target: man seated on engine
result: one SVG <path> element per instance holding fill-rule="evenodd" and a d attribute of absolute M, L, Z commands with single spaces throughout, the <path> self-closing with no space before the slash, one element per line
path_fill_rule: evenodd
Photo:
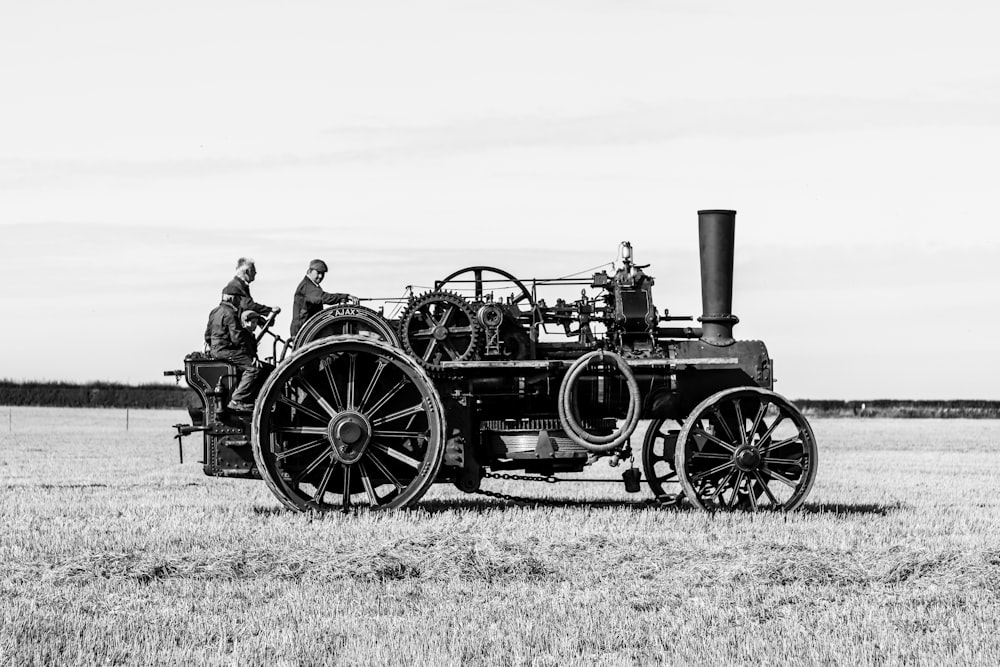
<path fill-rule="evenodd" d="M 220 304 L 211 311 L 205 333 L 205 341 L 210 353 L 213 357 L 226 360 L 235 365 L 240 371 L 240 379 L 227 407 L 235 411 L 252 411 L 257 378 L 260 370 L 255 364 L 256 352 L 256 341 L 250 331 L 241 322 L 250 320 L 249 314 L 244 321 L 236 304 L 241 296 L 226 288 L 223 292 Z M 244 311 L 244 315 L 255 311 Z"/>
<path fill-rule="evenodd" d="M 328 270 L 327 264 L 323 260 L 315 259 L 310 262 L 305 276 L 296 288 L 293 299 L 293 311 L 290 332 L 293 337 L 297 334 L 303 324 L 311 317 L 322 310 L 323 306 L 341 303 L 359 303 L 357 298 L 345 293 L 327 293 L 319 287 Z"/>
<path fill-rule="evenodd" d="M 255 262 L 252 258 L 240 257 L 237 262 L 236 272 L 234 276 L 222 291 L 236 295 L 238 298 L 234 303 L 240 311 L 252 310 L 265 317 L 272 313 L 280 313 L 280 308 L 267 306 L 254 301 L 250 293 L 249 284 L 255 280 L 257 273 Z"/>

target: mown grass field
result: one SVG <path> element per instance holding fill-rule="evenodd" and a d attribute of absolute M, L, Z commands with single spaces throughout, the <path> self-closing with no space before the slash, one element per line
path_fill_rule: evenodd
<path fill-rule="evenodd" d="M 15 408 L 0 416 L 0 664 L 425 664 L 444 665 L 705 664 L 1000 664 L 1000 420 L 813 420 L 820 448 L 819 478 L 805 509 L 789 515 L 711 514 L 648 507 L 649 492 L 629 497 L 620 486 L 487 482 L 489 489 L 538 497 L 542 504 L 526 507 L 437 486 L 414 511 L 307 517 L 283 511 L 261 482 L 213 479 L 201 475 L 199 436 L 186 439 L 186 464 L 179 466 L 169 424 L 187 419 L 181 411 L 131 411 L 128 432 L 123 410 Z M 618 476 L 621 469 L 594 471 L 600 477 Z"/>

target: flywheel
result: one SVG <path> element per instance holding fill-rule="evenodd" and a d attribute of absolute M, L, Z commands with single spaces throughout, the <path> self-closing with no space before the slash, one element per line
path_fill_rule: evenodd
<path fill-rule="evenodd" d="M 467 301 L 457 294 L 447 291 L 429 291 L 413 299 L 402 314 L 399 325 L 400 340 L 404 349 L 424 368 L 431 371 L 444 370 L 443 361 L 467 361 L 476 357 L 480 335 L 480 327 L 475 312 Z"/>

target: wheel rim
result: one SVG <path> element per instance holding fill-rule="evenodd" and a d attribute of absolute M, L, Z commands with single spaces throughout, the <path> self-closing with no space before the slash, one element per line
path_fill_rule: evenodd
<path fill-rule="evenodd" d="M 814 482 L 817 468 L 817 450 L 812 430 L 802 413 L 782 396 L 761 388 L 746 387 L 722 391 L 706 399 L 692 411 L 678 437 L 675 455 L 675 465 L 686 495 L 694 505 L 706 510 L 794 510 L 805 500 Z"/>
<path fill-rule="evenodd" d="M 657 498 L 675 498 L 683 491 L 675 466 L 675 448 L 680 429 L 670 427 L 678 425 L 672 420 L 658 419 L 649 423 L 643 442 L 642 452 L 643 470 L 648 486 Z"/>
<path fill-rule="evenodd" d="M 338 335 L 372 335 L 396 347 L 400 347 L 400 341 L 393 327 L 374 310 L 362 306 L 346 305 L 338 305 L 326 309 L 307 320 L 302 326 L 293 341 L 293 349 L 299 349 L 314 341 Z"/>
<path fill-rule="evenodd" d="M 425 371 L 399 350 L 383 342 L 342 336 L 319 340 L 299 350 L 276 369 L 262 389 L 253 416 L 253 448 L 257 466 L 272 492 L 288 507 L 297 511 L 341 509 L 345 511 L 357 506 L 382 509 L 401 508 L 417 501 L 434 481 L 443 457 L 444 411 L 439 397 Z"/>

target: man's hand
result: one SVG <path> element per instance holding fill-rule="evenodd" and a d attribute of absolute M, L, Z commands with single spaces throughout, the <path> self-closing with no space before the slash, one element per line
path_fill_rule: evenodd
<path fill-rule="evenodd" d="M 360 304 L 360 298 L 353 296 L 349 295 L 348 299 L 351 305 L 359 306 Z"/>

